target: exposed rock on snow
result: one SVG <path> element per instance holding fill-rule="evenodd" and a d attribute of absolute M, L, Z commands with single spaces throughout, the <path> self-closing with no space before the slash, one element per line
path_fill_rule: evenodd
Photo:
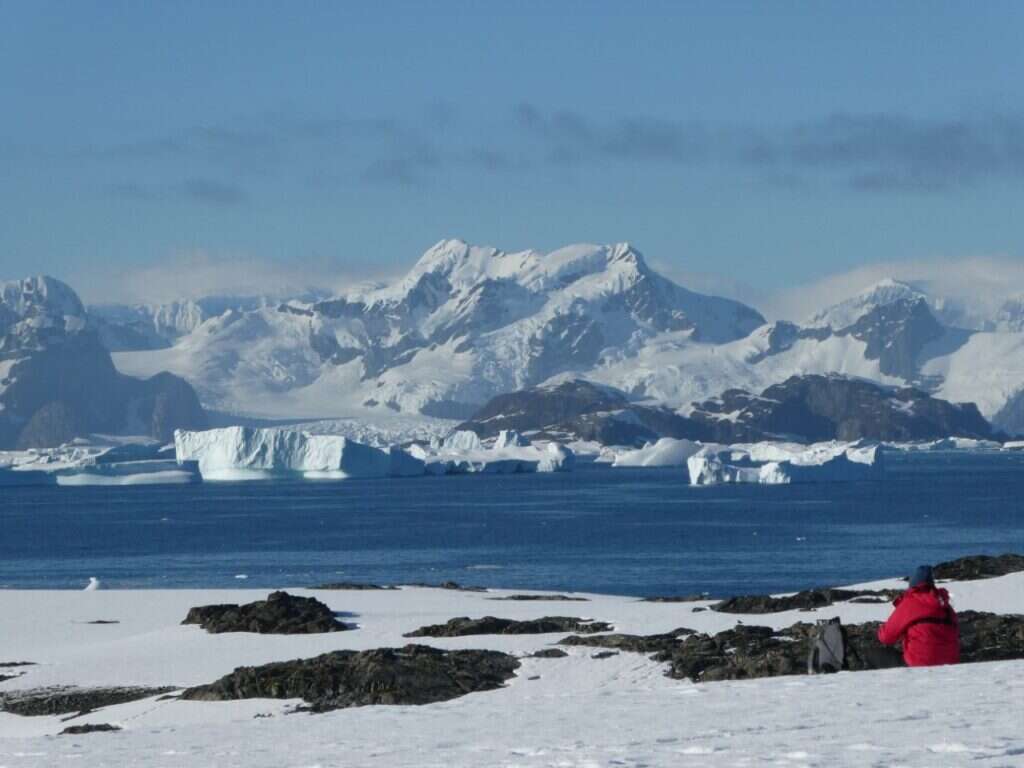
<path fill-rule="evenodd" d="M 121 731 L 122 727 L 112 724 L 104 723 L 102 724 L 87 724 L 70 726 L 62 730 L 58 735 L 82 735 L 92 733 L 114 732 Z"/>
<path fill-rule="evenodd" d="M 1018 572 L 1024 571 L 1024 556 L 1017 554 L 1007 553 L 997 556 L 975 555 L 937 564 L 933 569 L 934 578 L 963 581 L 992 578 Z"/>
<path fill-rule="evenodd" d="M 104 688 L 54 687 L 39 689 L 29 689 L 0 693 L 0 711 L 23 716 L 41 716 L 88 712 L 104 707 L 144 699 L 174 691 L 175 687 L 114 687 Z"/>
<path fill-rule="evenodd" d="M 586 602 L 588 598 L 558 594 L 554 594 L 538 593 L 536 594 L 516 594 L 500 597 L 488 598 L 488 599 L 498 601 L 533 602 L 534 601 L 559 601 Z"/>
<path fill-rule="evenodd" d="M 497 689 L 514 676 L 521 663 L 513 657 L 497 651 L 467 650 L 446 651 L 418 645 L 408 645 L 403 648 L 386 648 L 364 651 L 336 651 L 310 659 L 273 663 L 257 667 L 241 667 L 212 684 L 187 689 L 183 695 L 184 699 L 210 701 L 254 698 L 303 699 L 314 712 L 369 705 L 419 705 L 449 700 L 471 693 Z"/>
<path fill-rule="evenodd" d="M 543 634 L 561 632 L 577 632 L 585 634 L 610 631 L 613 627 L 606 623 L 570 617 L 547 617 L 522 621 L 487 616 L 479 619 L 464 617 L 454 618 L 444 624 L 427 626 L 405 634 L 404 637 L 458 637 L 476 635 L 512 635 Z"/>
<path fill-rule="evenodd" d="M 336 620 L 334 614 L 326 605 L 314 598 L 294 596 L 282 591 L 272 592 L 265 600 L 242 605 L 224 604 L 193 607 L 181 624 L 197 624 L 211 634 L 234 632 L 249 632 L 261 634 L 311 634 L 343 631 L 351 628 Z"/>
<path fill-rule="evenodd" d="M 584 381 L 575 380 L 502 395 L 492 400 L 460 427 L 485 437 L 498 434 L 500 430 L 514 429 L 529 436 L 549 437 L 563 441 L 595 441 L 604 445 L 639 446 L 663 437 L 695 441 L 728 443 L 791 439 L 805 442 L 866 439 L 886 441 L 933 440 L 955 435 L 988 441 L 998 436 L 973 405 L 948 403 L 911 388 L 895 388 L 838 375 L 808 375 L 789 378 L 756 394 L 740 389 L 729 389 L 717 397 L 691 405 L 686 413 L 629 401 L 624 394 Z"/>
<path fill-rule="evenodd" d="M 731 597 L 712 606 L 713 610 L 725 613 L 744 614 L 758 614 L 775 613 L 793 610 L 814 610 L 832 605 L 837 602 L 844 602 L 865 597 L 880 598 L 888 602 L 900 595 L 902 590 L 854 590 L 834 588 L 807 590 L 786 596 L 752 595 Z"/>
<path fill-rule="evenodd" d="M 681 638 L 696 634 L 695 630 L 681 627 L 667 633 L 645 636 L 625 634 L 600 634 L 584 636 L 572 635 L 559 641 L 559 645 L 611 648 L 638 653 L 653 653 L 672 650 L 677 647 Z"/>

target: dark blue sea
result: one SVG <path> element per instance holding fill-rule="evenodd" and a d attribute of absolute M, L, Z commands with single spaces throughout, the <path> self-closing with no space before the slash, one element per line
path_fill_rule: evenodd
<path fill-rule="evenodd" d="M 880 483 L 690 488 L 683 470 L 583 467 L 570 474 L 442 477 L 384 480 L 265 482 L 156 487 L 0 488 L 0 588 L 82 588 L 95 575 L 109 588 L 222 587 L 300 587 L 331 581 L 430 583 L 453 580 L 465 585 L 587 591 L 636 595 L 729 594 L 794 590 L 905 574 L 915 566 L 974 553 L 1024 552 L 1024 454 L 936 454 L 893 457 Z"/>

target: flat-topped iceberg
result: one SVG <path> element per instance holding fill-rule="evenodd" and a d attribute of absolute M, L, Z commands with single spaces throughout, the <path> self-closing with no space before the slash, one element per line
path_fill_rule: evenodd
<path fill-rule="evenodd" d="M 293 430 L 229 427 L 202 431 L 175 431 L 175 450 L 178 463 L 195 461 L 204 480 L 234 480 L 257 479 L 291 475 L 327 479 L 381 477 L 424 473 L 422 462 L 397 448 L 382 450 L 335 435 L 313 435 Z"/>
<path fill-rule="evenodd" d="M 788 484 L 792 483 L 849 482 L 878 479 L 884 470 L 884 448 L 875 444 L 830 442 L 808 445 L 777 443 L 761 443 L 726 447 L 708 446 L 693 454 L 686 462 L 692 485 L 710 485 L 726 483 Z"/>

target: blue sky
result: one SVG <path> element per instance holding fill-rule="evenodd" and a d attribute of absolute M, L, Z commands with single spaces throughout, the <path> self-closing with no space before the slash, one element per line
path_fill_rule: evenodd
<path fill-rule="evenodd" d="M 508 249 L 629 240 L 669 273 L 724 292 L 772 293 L 876 262 L 899 263 L 988 255 L 1013 263 L 1024 257 L 1024 55 L 1019 39 L 1024 10 L 1020 3 L 343 2 L 243 3 L 0 2 L 0 279 L 43 271 L 71 281 L 90 299 L 159 296 L 161 264 L 174 270 L 176 290 L 229 289 L 288 282 L 337 288 L 349 279 L 401 272 L 434 241 L 451 236 Z"/>

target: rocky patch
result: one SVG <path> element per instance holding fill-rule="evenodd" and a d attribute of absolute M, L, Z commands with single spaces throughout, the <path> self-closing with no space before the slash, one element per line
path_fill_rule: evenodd
<path fill-rule="evenodd" d="M 568 657 L 568 653 L 558 648 L 550 648 L 548 649 L 543 649 L 530 654 L 529 658 L 539 658 L 543 659 L 560 658 Z"/>
<path fill-rule="evenodd" d="M 74 687 L 53 687 L 16 691 L 0 694 L 0 710 L 23 716 L 61 715 L 71 713 L 84 714 L 100 708 L 134 701 L 174 691 L 175 687 L 163 687 L 157 688 L 135 687 L 82 688 Z"/>
<path fill-rule="evenodd" d="M 385 648 L 366 651 L 337 651 L 309 659 L 274 663 L 256 667 L 240 667 L 214 683 L 185 690 L 182 699 L 216 701 L 256 698 L 303 699 L 310 711 L 321 712 L 342 708 L 371 705 L 418 705 L 449 700 L 471 693 L 498 689 L 513 676 L 521 663 L 511 656 L 497 651 L 471 650 L 445 651 L 419 645 L 408 645 L 402 648 Z"/>
<path fill-rule="evenodd" d="M 639 653 L 653 653 L 669 651 L 678 646 L 680 639 L 690 635 L 696 634 L 695 630 L 684 628 L 678 628 L 667 633 L 647 636 L 624 634 L 602 634 L 586 636 L 571 635 L 559 641 L 559 645 L 609 648 Z"/>
<path fill-rule="evenodd" d="M 231 604 L 217 604 L 191 608 L 182 624 L 197 624 L 209 633 L 248 632 L 263 634 L 309 634 L 342 631 L 351 628 L 335 619 L 335 615 L 327 606 L 315 598 L 297 597 L 282 591 L 270 593 L 266 600 L 243 605 Z"/>
<path fill-rule="evenodd" d="M 68 727 L 61 731 L 59 735 L 78 735 L 101 732 L 115 732 L 123 730 L 119 726 L 103 723 L 105 724 L 89 724 L 77 725 Z"/>
<path fill-rule="evenodd" d="M 601 635 L 565 638 L 560 644 L 587 646 L 650 654 L 652 659 L 669 665 L 666 673 L 669 677 L 701 682 L 806 674 L 815 624 L 801 622 L 776 632 L 768 627 L 743 625 L 712 635 L 681 629 L 662 635 L 643 636 L 623 635 Z M 965 611 L 959 614 L 962 661 L 966 663 L 1024 658 L 1024 616 Z M 904 664 L 898 648 L 882 645 L 877 639 L 878 621 L 843 626 L 846 643 L 847 668 L 852 671 L 897 667 Z"/>
<path fill-rule="evenodd" d="M 700 594 L 693 594 L 677 596 L 652 596 L 641 598 L 641 602 L 662 603 L 687 603 L 703 601 L 709 599 L 708 594 L 702 593 Z"/>
<path fill-rule="evenodd" d="M 933 567 L 934 578 L 961 581 L 976 580 L 996 577 L 1018 572 L 1024 571 L 1024 555 L 1009 553 L 997 556 L 973 555 L 942 563 Z"/>
<path fill-rule="evenodd" d="M 828 588 L 801 591 L 793 595 L 778 597 L 767 595 L 751 595 L 732 597 L 710 607 L 714 610 L 723 613 L 746 614 L 764 614 L 795 610 L 807 611 L 829 606 L 834 603 L 866 598 L 877 598 L 883 600 L 893 600 L 900 594 L 900 590 L 851 590 Z"/>
<path fill-rule="evenodd" d="M 308 588 L 312 590 L 336 590 L 340 591 L 344 590 L 355 591 L 396 591 L 398 587 L 390 585 L 380 585 L 369 583 L 347 582 L 331 582 Z"/>
<path fill-rule="evenodd" d="M 609 631 L 613 628 L 610 624 L 570 617 L 547 617 L 522 621 L 487 616 L 480 618 L 458 617 L 450 620 L 444 624 L 426 626 L 404 635 L 406 637 L 456 637 L 476 635 L 519 635 L 570 632 L 586 634 Z"/>
<path fill-rule="evenodd" d="M 570 596 L 559 594 L 553 594 L 549 595 L 541 594 L 514 594 L 509 596 L 488 598 L 486 599 L 497 601 L 559 601 L 588 602 L 587 598 Z"/>

